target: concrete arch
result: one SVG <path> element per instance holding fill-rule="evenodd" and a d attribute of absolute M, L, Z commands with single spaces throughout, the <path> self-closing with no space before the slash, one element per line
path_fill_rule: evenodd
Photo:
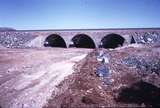
<path fill-rule="evenodd" d="M 72 41 L 72 44 L 69 45 L 69 47 L 73 47 L 82 48 L 96 48 L 96 46 L 92 38 L 89 36 L 85 34 L 79 34 L 75 36 L 74 36 L 71 41 Z"/>
<path fill-rule="evenodd" d="M 59 47 L 66 48 L 67 47 L 65 42 L 63 38 L 59 35 L 55 34 L 53 34 L 49 35 L 45 40 L 44 45 L 46 47 Z"/>
<path fill-rule="evenodd" d="M 106 36 L 102 38 L 101 43 L 99 47 L 108 48 L 115 48 L 121 46 L 122 46 L 125 41 L 125 40 L 126 39 L 121 36 L 117 34 L 110 34 L 106 35 Z"/>

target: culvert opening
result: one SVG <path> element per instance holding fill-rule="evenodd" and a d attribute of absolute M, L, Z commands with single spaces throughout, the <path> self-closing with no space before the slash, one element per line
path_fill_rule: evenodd
<path fill-rule="evenodd" d="M 76 36 L 72 38 L 73 45 L 70 45 L 70 47 L 84 48 L 95 48 L 95 44 L 93 40 L 88 36 L 84 34 L 78 34 L 80 35 L 76 35 Z"/>
<path fill-rule="evenodd" d="M 101 42 L 101 46 L 99 47 L 108 48 L 114 48 L 122 46 L 125 40 L 123 37 L 117 34 L 110 34 L 102 38 Z"/>
<path fill-rule="evenodd" d="M 53 35 L 48 36 L 45 41 L 44 44 L 45 47 L 59 47 L 66 48 L 66 44 L 63 38 L 60 36 L 56 34 L 51 34 Z"/>

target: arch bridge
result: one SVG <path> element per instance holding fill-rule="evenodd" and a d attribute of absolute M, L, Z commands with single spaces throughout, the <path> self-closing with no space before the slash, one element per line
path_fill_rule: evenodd
<path fill-rule="evenodd" d="M 147 43 L 160 42 L 160 28 L 132 28 L 128 29 L 74 29 L 54 30 L 20 30 L 8 32 L 6 32 L 11 35 L 12 34 L 27 33 L 33 36 L 33 38 L 23 43 L 27 46 L 34 47 L 57 47 L 68 48 L 72 47 L 81 48 L 114 48 L 125 45 L 136 43 Z M 5 34 L 4 32 L 2 33 L 1 31 L 1 34 Z"/>

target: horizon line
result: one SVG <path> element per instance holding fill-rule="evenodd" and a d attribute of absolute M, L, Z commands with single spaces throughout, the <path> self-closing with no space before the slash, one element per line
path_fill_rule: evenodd
<path fill-rule="evenodd" d="M 14 29 L 17 31 L 81 31 L 85 30 L 83 31 L 92 30 L 134 30 L 147 29 L 145 30 L 152 29 L 160 29 L 160 27 L 139 27 L 141 28 L 134 27 L 136 28 L 132 27 L 134 28 L 130 27 L 128 28 L 85 28 L 71 29 L 73 28 L 65 29 L 67 28 L 63 29 Z"/>
<path fill-rule="evenodd" d="M 16 29 L 13 27 L 0 27 L 1 28 L 8 28 L 13 29 L 10 31 L 85 31 L 90 30 L 88 31 L 95 30 L 142 30 L 140 29 L 147 30 L 158 29 L 159 31 L 160 27 L 136 27 L 122 28 L 124 27 L 120 28 L 78 28 L 72 29 L 74 28 L 65 29 L 67 28 L 61 29 Z"/>

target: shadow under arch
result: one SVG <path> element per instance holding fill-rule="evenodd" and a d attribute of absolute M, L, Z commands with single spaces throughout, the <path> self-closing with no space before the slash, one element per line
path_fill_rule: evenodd
<path fill-rule="evenodd" d="M 106 48 L 114 48 L 122 46 L 125 40 L 123 37 L 117 34 L 108 34 L 110 35 L 106 35 L 106 36 L 102 38 L 101 43 L 99 47 Z"/>
<path fill-rule="evenodd" d="M 132 44 L 136 43 L 135 38 L 134 40 L 134 36 L 131 36 L 131 39 L 130 44 Z"/>
<path fill-rule="evenodd" d="M 95 44 L 92 38 L 85 34 L 79 34 L 77 35 L 72 38 L 72 43 L 73 41 L 72 45 L 69 46 L 71 47 L 84 48 L 96 48 Z"/>
<path fill-rule="evenodd" d="M 44 46 L 47 47 L 58 47 L 67 48 L 66 44 L 63 38 L 60 36 L 56 34 L 52 34 L 50 35 L 45 39 Z"/>

